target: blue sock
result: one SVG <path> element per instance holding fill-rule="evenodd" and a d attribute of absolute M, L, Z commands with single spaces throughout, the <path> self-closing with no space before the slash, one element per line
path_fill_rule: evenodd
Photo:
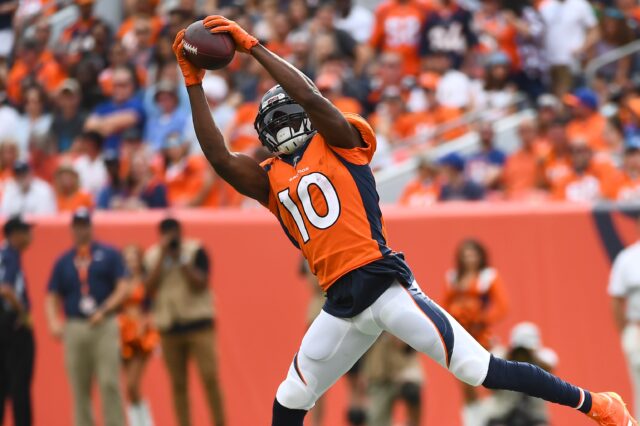
<path fill-rule="evenodd" d="M 273 409 L 272 426 L 303 426 L 304 418 L 307 413 L 307 410 L 291 409 L 287 408 L 283 406 L 275 399 L 274 400 Z"/>
<path fill-rule="evenodd" d="M 520 362 L 508 361 L 491 356 L 488 372 L 483 386 L 489 389 L 499 389 L 519 392 L 551 402 L 571 407 L 586 413 L 590 411 L 592 403 L 591 394 L 587 391 L 570 384 L 534 365 Z"/>

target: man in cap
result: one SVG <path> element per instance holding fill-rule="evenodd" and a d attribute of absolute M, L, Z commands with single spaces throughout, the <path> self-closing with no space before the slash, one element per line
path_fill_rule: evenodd
<path fill-rule="evenodd" d="M 0 212 L 4 215 L 8 216 L 24 214 L 48 214 L 55 213 L 57 209 L 54 192 L 48 183 L 34 175 L 28 163 L 21 161 L 17 161 L 13 167 L 14 178 L 8 181 L 5 187 L 0 206 Z"/>
<path fill-rule="evenodd" d="M 80 86 L 77 80 L 73 79 L 66 79 L 61 85 L 54 99 L 56 107 L 51 127 L 52 144 L 57 151 L 61 153 L 68 151 L 71 147 L 75 138 L 81 134 L 88 114 L 84 111 L 80 110 L 81 99 L 82 99 Z"/>
<path fill-rule="evenodd" d="M 22 254 L 31 243 L 31 225 L 23 220 L 18 216 L 14 216 L 4 223 L 3 230 L 5 239 L 0 247 L 0 424 L 3 424 L 5 401 L 11 399 L 13 416 L 15 426 L 30 426 L 32 422 L 31 388 L 34 360 L 34 340 L 30 315 L 30 303 L 21 260 Z"/>
<path fill-rule="evenodd" d="M 607 136 L 608 130 L 608 125 L 607 120 L 598 110 L 598 99 L 596 93 L 592 90 L 588 88 L 579 88 L 572 94 L 565 95 L 563 98 L 564 103 L 570 108 L 572 118 L 567 127 L 567 133 L 569 138 L 572 142 L 577 141 L 585 141 L 593 151 L 605 151 L 611 148 L 609 140 Z"/>
<path fill-rule="evenodd" d="M 179 100 L 176 85 L 169 81 L 162 81 L 158 83 L 154 97 L 156 112 L 150 115 L 146 124 L 145 135 L 145 139 L 149 144 L 153 151 L 159 151 L 163 146 L 164 141 L 170 134 L 175 133 L 182 135 L 189 117 L 189 111 L 179 108 Z"/>
<path fill-rule="evenodd" d="M 87 209 L 80 209 L 73 214 L 71 227 L 73 246 L 59 257 L 51 273 L 45 305 L 49 329 L 54 337 L 63 340 L 67 373 L 71 384 L 74 402 L 74 426 L 94 426 L 91 398 L 91 389 L 93 381 L 97 382 L 100 392 L 102 409 L 104 418 L 102 423 L 106 426 L 121 426 L 125 424 L 122 406 L 119 378 L 120 365 L 119 330 L 115 312 L 127 295 L 124 262 L 118 250 L 93 239 L 93 231 L 90 213 Z M 65 323 L 59 318 L 60 307 L 64 313 Z"/>

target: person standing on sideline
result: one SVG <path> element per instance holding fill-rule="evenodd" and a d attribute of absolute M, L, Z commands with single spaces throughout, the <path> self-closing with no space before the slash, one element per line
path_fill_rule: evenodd
<path fill-rule="evenodd" d="M 12 399 L 13 425 L 18 426 L 30 426 L 32 422 L 31 387 L 33 372 L 35 347 L 30 314 L 30 303 L 21 261 L 22 254 L 31 243 L 31 225 L 25 222 L 19 216 L 11 217 L 3 226 L 5 240 L 0 247 L 0 425 L 4 425 L 4 416 L 5 400 Z"/>
<path fill-rule="evenodd" d="M 445 296 L 442 305 L 479 344 L 489 351 L 495 342 L 492 330 L 492 326 L 504 318 L 508 310 L 508 301 L 502 280 L 497 270 L 490 265 L 487 249 L 478 241 L 471 238 L 462 242 L 458 247 L 455 258 L 455 268 L 447 272 Z M 462 383 L 464 405 L 462 414 L 464 426 L 479 426 L 479 413 L 482 409 L 476 388 L 465 383 Z"/>
<path fill-rule="evenodd" d="M 196 362 L 205 391 L 212 419 L 215 421 L 215 426 L 224 426 L 225 420 L 222 397 L 219 385 L 215 341 L 214 315 L 212 297 L 209 285 L 210 262 L 206 251 L 198 241 L 183 238 L 181 225 L 175 218 L 166 218 L 159 223 L 160 241 L 147 250 L 144 260 L 144 265 L 148 273 L 145 281 L 147 293 L 152 301 L 153 313 L 161 338 L 161 346 L 172 387 L 174 406 L 178 426 L 191 426 L 187 377 L 187 369 L 190 358 Z"/>
<path fill-rule="evenodd" d="M 611 300 L 614 319 L 621 334 L 622 347 L 626 357 L 633 387 L 634 395 L 634 415 L 640 414 L 640 240 L 619 253 L 615 260 L 611 271 L 608 290 Z M 638 227 L 640 232 L 640 216 L 638 216 Z"/>
<path fill-rule="evenodd" d="M 71 228 L 74 246 L 62 254 L 56 262 L 50 277 L 45 305 L 48 324 L 53 337 L 63 340 L 66 366 L 74 398 L 74 426 L 91 426 L 95 425 L 91 402 L 92 381 L 96 379 L 100 392 L 104 426 L 121 426 L 125 424 L 119 380 L 120 366 L 119 329 L 115 314 L 127 294 L 124 262 L 118 250 L 93 239 L 92 221 L 88 209 L 79 209 L 73 215 Z M 62 322 L 59 315 L 61 306 L 67 321 Z"/>
<path fill-rule="evenodd" d="M 138 245 L 127 245 L 122 252 L 128 275 L 126 279 L 128 290 L 128 297 L 124 302 L 119 316 L 120 334 L 122 346 L 121 353 L 126 384 L 126 392 L 129 405 L 127 409 L 127 414 L 129 426 L 150 426 L 154 424 L 148 404 L 142 397 L 140 390 L 143 374 L 150 357 L 159 342 L 159 334 L 152 323 L 150 314 L 148 310 L 149 306 L 144 284 L 143 251 Z"/>

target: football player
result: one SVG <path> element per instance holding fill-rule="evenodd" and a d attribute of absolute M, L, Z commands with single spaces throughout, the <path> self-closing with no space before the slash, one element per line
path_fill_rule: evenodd
<path fill-rule="evenodd" d="M 319 397 L 362 356 L 384 330 L 429 356 L 464 382 L 474 386 L 517 391 L 580 410 L 602 425 L 629 426 L 637 425 L 616 393 L 593 393 L 568 383 L 531 364 L 508 361 L 493 356 L 477 342 L 446 312 L 423 293 L 401 254 L 389 248 L 373 175 L 368 165 L 376 148 L 375 134 L 365 120 L 355 114 L 343 114 L 321 95 L 310 79 L 292 65 L 268 50 L 236 23 L 221 16 L 208 16 L 203 23 L 213 33 L 225 32 L 233 37 L 238 52 L 252 55 L 279 84 L 267 92 L 261 100 L 255 126 L 261 143 L 277 156 L 260 164 L 245 155 L 229 151 L 211 116 L 201 84 L 204 72 L 186 60 L 182 51 L 183 30 L 178 33 L 173 47 L 188 89 L 196 134 L 205 156 L 219 175 L 241 193 L 258 201 L 277 217 L 291 242 L 302 250 L 327 297 L 323 310 L 309 328 L 284 380 L 278 388 L 273 407 L 272 426 L 302 426 L 305 415 Z"/>

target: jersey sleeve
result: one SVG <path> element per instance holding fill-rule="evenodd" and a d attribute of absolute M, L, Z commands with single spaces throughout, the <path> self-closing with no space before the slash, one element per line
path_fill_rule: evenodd
<path fill-rule="evenodd" d="M 365 146 L 352 148 L 342 148 L 329 145 L 334 152 L 347 161 L 356 165 L 365 165 L 370 163 L 376 148 L 377 144 L 374 130 L 365 119 L 356 114 L 350 113 L 345 113 L 344 115 L 348 122 L 357 129 Z"/>

